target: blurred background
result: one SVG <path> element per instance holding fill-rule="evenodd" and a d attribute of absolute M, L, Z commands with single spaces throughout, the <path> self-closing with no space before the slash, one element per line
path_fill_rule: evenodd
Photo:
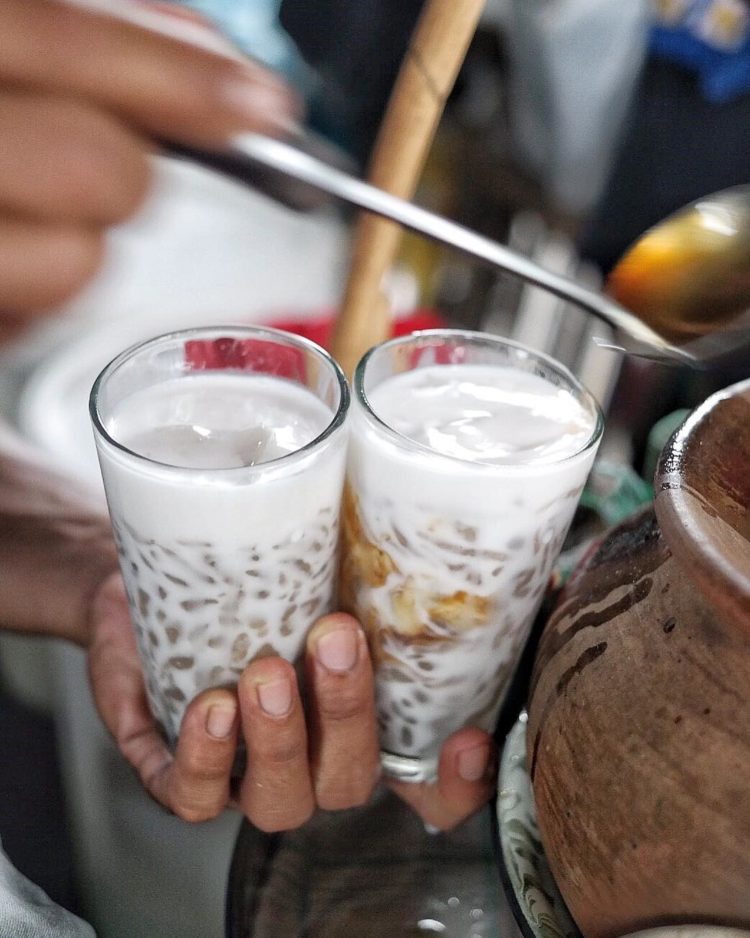
<path fill-rule="evenodd" d="M 750 12 L 744 0 L 490 0 L 440 125 L 415 201 L 532 256 L 543 265 L 596 285 L 638 234 L 685 202 L 723 187 L 750 182 Z M 196 167 L 161 159 L 157 189 L 141 216 L 111 235 L 107 265 L 95 282 L 51 321 L 0 352 L 0 400 L 3 412 L 70 472 L 101 488 L 86 409 L 88 390 L 99 369 L 126 345 L 175 327 L 216 322 L 294 323 L 314 332 L 337 308 L 346 278 L 353 216 L 337 205 L 299 215 Z M 152 936 L 220 937 L 228 864 L 239 819 L 229 814 L 214 823 L 191 829 L 148 802 L 100 727 L 90 702 L 83 660 L 78 650 L 3 635 L 0 647 L 0 683 L 28 724 L 22 738 L 0 733 L 3 763 L 30 739 L 58 744 L 61 768 L 37 755 L 33 778 L 22 775 L 7 782 L 29 806 L 28 817 L 0 818 L 0 837 L 16 864 L 55 898 L 90 919 L 101 938 Z M 397 318 L 428 310 L 449 322 L 513 337 L 562 360 L 591 388 L 608 415 L 598 479 L 608 492 L 651 479 L 656 453 L 685 413 L 712 392 L 750 373 L 750 363 L 741 360 L 703 374 L 629 359 L 596 346 L 592 338 L 614 339 L 608 327 L 549 294 L 407 235 L 389 289 Z M 363 175 L 396 74 L 421 7 L 420 0 L 192 0 L 186 3 L 249 54 L 283 72 L 305 97 L 310 127 L 347 153 Z"/>

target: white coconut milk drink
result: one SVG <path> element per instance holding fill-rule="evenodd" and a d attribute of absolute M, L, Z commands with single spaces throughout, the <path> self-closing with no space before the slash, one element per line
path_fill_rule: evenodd
<path fill-rule="evenodd" d="M 92 394 L 91 406 L 100 463 L 152 710 L 171 741 L 175 742 L 186 706 L 197 693 L 209 687 L 234 685 L 245 666 L 255 657 L 275 653 L 293 662 L 300 656 L 310 624 L 332 607 L 335 587 L 339 513 L 346 447 L 347 387 L 338 365 L 313 344 L 269 329 L 194 330 L 159 338 L 121 355 L 100 376 Z"/>
<path fill-rule="evenodd" d="M 441 743 L 456 729 L 470 725 L 492 730 L 523 644 L 540 604 L 594 458 L 601 431 L 601 414 L 592 398 L 561 365 L 512 343 L 475 333 L 440 331 L 394 340 L 375 349 L 360 364 L 355 379 L 344 515 L 341 595 L 345 606 L 360 618 L 368 633 L 376 668 L 377 704 L 385 769 L 400 778 L 418 780 L 434 775 Z"/>

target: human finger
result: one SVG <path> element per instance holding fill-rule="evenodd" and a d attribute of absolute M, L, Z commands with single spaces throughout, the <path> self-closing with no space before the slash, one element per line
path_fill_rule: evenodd
<path fill-rule="evenodd" d="M 420 815 L 426 823 L 440 830 L 450 830 L 484 806 L 493 794 L 497 760 L 496 747 L 488 734 L 478 728 L 468 728 L 455 733 L 443 744 L 438 765 L 438 777 L 436 781 L 417 784 L 388 780 L 389 786 Z"/>
<path fill-rule="evenodd" d="M 136 210 L 147 194 L 152 172 L 145 141 L 115 118 L 92 105 L 55 96 L 5 90 L 0 92 L 0 195 L 0 212 L 30 220 L 80 223 L 93 226 L 121 222 Z"/>
<path fill-rule="evenodd" d="M 46 224 L 21 219 L 0 217 L 0 311 L 8 311 L 18 318 L 19 314 L 53 307 L 70 297 L 91 278 L 102 262 L 104 251 L 103 231 L 95 228 L 64 223 Z"/>
<path fill-rule="evenodd" d="M 238 732 L 238 707 L 235 695 L 230 690 L 218 688 L 206 691 L 193 700 L 184 715 L 174 760 L 156 793 L 156 797 L 182 819 L 193 822 L 204 821 L 215 817 L 227 806 L 230 796 L 231 772 L 236 752 Z"/>
<path fill-rule="evenodd" d="M 156 800 L 165 803 L 167 778 L 173 759 L 157 728 L 149 709 L 141 666 L 130 618 L 123 584 L 119 574 L 111 576 L 98 591 L 92 602 L 90 618 L 91 626 L 88 653 L 88 672 L 95 703 L 104 724 L 112 735 L 123 756 L 135 769 L 143 785 Z"/>
<path fill-rule="evenodd" d="M 286 84 L 261 67 L 247 61 L 217 54 L 98 11 L 94 12 L 55 0 L 4 0 L 0 5 L 0 81 L 20 87 L 51 92 L 95 102 L 150 134 L 199 145 L 216 144 L 233 132 L 248 130 L 277 134 L 284 131 L 299 112 L 299 103 Z"/>
<path fill-rule="evenodd" d="M 125 759 L 132 765 L 144 787 L 154 799 L 185 820 L 196 822 L 213 818 L 225 808 L 229 800 L 231 770 L 235 754 L 238 731 L 237 703 L 234 693 L 224 689 L 212 689 L 198 696 L 188 708 L 183 719 L 176 754 L 172 756 L 156 724 L 148 706 L 141 664 L 129 615 L 127 601 L 121 577 L 116 573 L 98 590 L 91 607 L 91 633 L 88 656 L 89 676 L 97 709 Z"/>
<path fill-rule="evenodd" d="M 238 686 L 242 729 L 247 751 L 247 770 L 240 786 L 239 806 L 252 823 L 263 831 L 269 832 L 292 829 L 301 825 L 312 815 L 315 805 L 308 758 L 308 746 L 305 719 L 293 665 L 281 658 L 269 657 L 253 661 L 241 675 Z"/>
<path fill-rule="evenodd" d="M 373 676 L 365 635 L 356 620 L 342 612 L 321 618 L 308 635 L 306 658 L 308 701 L 311 723 L 311 762 L 317 806 L 329 810 L 342 809 L 364 804 L 370 796 L 379 773 L 379 752 L 373 688 Z"/>

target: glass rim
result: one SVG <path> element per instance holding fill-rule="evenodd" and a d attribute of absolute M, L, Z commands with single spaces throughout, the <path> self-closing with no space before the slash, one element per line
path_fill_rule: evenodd
<path fill-rule="evenodd" d="M 580 457 L 598 444 L 604 429 L 604 416 L 598 401 L 567 367 L 546 353 L 538 351 L 518 341 L 484 332 L 464 329 L 439 328 L 417 331 L 389 339 L 372 347 L 362 356 L 355 369 L 353 384 L 353 396 L 362 407 L 367 418 L 394 440 L 420 452 L 464 466 L 492 472 L 511 470 L 527 471 L 548 466 L 557 466 Z M 409 437 L 392 427 L 377 414 L 365 391 L 364 383 L 367 367 L 373 356 L 380 351 L 413 343 L 419 339 L 461 339 L 472 344 L 493 348 L 502 347 L 517 350 L 542 363 L 564 378 L 583 401 L 589 404 L 595 417 L 594 426 L 590 435 L 574 452 L 546 462 L 535 463 L 489 462 L 465 459 L 461 457 L 439 452 Z"/>
<path fill-rule="evenodd" d="M 181 474 L 197 474 L 217 476 L 259 473 L 304 456 L 318 447 L 336 432 L 344 423 L 351 399 L 349 385 L 341 367 L 326 349 L 308 338 L 270 326 L 262 325 L 210 325 L 175 330 L 133 343 L 108 362 L 99 373 L 93 383 L 89 396 L 89 415 L 95 431 L 106 443 L 127 456 L 158 469 Z M 214 334 L 219 338 L 225 336 L 266 337 L 300 347 L 314 355 L 331 368 L 339 389 L 339 402 L 331 420 L 321 432 L 302 447 L 268 461 L 249 466 L 238 466 L 213 469 L 179 466 L 153 459 L 135 451 L 113 437 L 106 428 L 98 406 L 101 387 L 121 366 L 147 347 L 181 338 L 204 337 Z"/>

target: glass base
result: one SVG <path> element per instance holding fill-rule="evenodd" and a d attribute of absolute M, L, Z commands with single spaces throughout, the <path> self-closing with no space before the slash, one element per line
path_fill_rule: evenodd
<path fill-rule="evenodd" d="M 419 758 L 402 756 L 385 751 L 381 751 L 380 760 L 383 772 L 388 777 L 400 781 L 414 783 L 431 782 L 437 779 L 438 760 L 434 758 Z"/>

